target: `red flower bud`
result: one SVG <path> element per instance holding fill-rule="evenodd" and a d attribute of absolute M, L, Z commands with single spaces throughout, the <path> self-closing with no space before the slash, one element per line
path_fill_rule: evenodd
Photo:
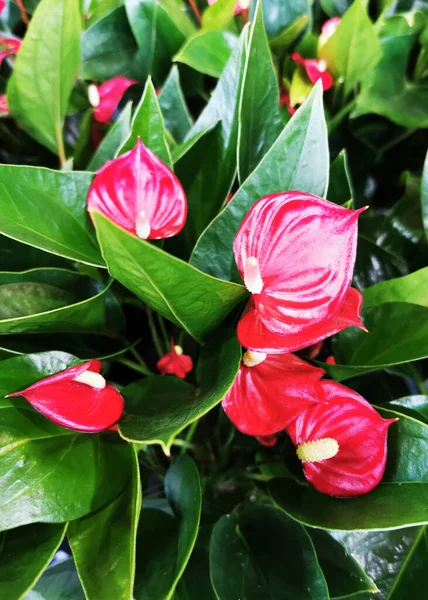
<path fill-rule="evenodd" d="M 251 350 L 272 353 L 288 352 L 309 346 L 351 325 L 361 326 L 359 315 L 362 299 L 358 291 L 350 289 L 356 252 L 357 236 L 357 219 L 362 209 L 355 211 L 347 209 L 312 195 L 294 191 L 265 196 L 251 208 L 240 227 L 234 241 L 234 253 L 237 266 L 247 288 L 252 294 L 246 313 L 238 324 L 238 337 L 241 344 Z"/>
<path fill-rule="evenodd" d="M 137 83 L 137 81 L 129 79 L 123 76 L 117 76 L 105 82 L 98 87 L 92 83 L 88 88 L 88 95 L 90 103 L 94 108 L 93 115 L 95 120 L 100 123 L 105 123 L 110 120 L 118 106 L 124 94 L 129 87 Z"/>
<path fill-rule="evenodd" d="M 301 413 L 288 429 L 288 434 L 297 448 L 296 452 L 303 464 L 303 469 L 306 479 L 320 492 L 338 497 L 351 497 L 369 492 L 380 482 L 385 469 L 387 453 L 386 439 L 388 427 L 396 419 L 384 420 L 367 401 L 354 391 L 332 381 L 321 381 L 318 385 L 318 393 L 325 401 Z"/>
<path fill-rule="evenodd" d="M 79 431 L 92 433 L 111 428 L 120 418 L 123 412 L 123 399 L 120 393 L 100 375 L 101 363 L 97 360 L 93 360 L 78 366 L 71 367 L 62 372 L 44 379 L 21 391 L 9 394 L 9 397 L 22 396 L 26 398 L 34 408 L 52 421 L 64 427 Z"/>
<path fill-rule="evenodd" d="M 0 115 L 2 116 L 9 115 L 10 113 L 9 107 L 8 105 L 7 98 L 6 94 L 1 94 L 0 97 Z"/>
<path fill-rule="evenodd" d="M 22 41 L 19 39 L 11 37 L 6 37 L 0 34 L 0 66 L 5 58 L 8 56 L 17 54 L 20 48 Z"/>
<path fill-rule="evenodd" d="M 296 112 L 296 108 L 291 106 L 290 101 L 290 96 L 289 92 L 284 90 L 281 85 L 280 90 L 279 106 L 281 106 L 285 105 L 289 114 L 292 115 Z"/>
<path fill-rule="evenodd" d="M 184 226 L 187 214 L 187 201 L 180 183 L 170 169 L 138 139 L 135 148 L 108 162 L 99 170 L 89 190 L 87 201 L 88 212 L 96 211 L 102 214 L 119 226 L 142 239 L 162 239 L 178 234 Z"/>
<path fill-rule="evenodd" d="M 262 445 L 266 447 L 274 447 L 277 441 L 277 437 L 276 435 L 272 435 L 270 436 L 256 436 L 256 440 Z"/>
<path fill-rule="evenodd" d="M 193 366 L 191 357 L 183 354 L 183 349 L 179 346 L 174 345 L 172 338 L 171 340 L 171 350 L 159 359 L 156 366 L 162 375 L 169 374 L 173 374 L 182 379 L 192 370 Z"/>
<path fill-rule="evenodd" d="M 321 33 L 324 38 L 324 42 L 333 35 L 337 28 L 342 18 L 338 17 L 334 17 L 329 19 L 328 19 L 323 25 L 321 29 Z"/>
<path fill-rule="evenodd" d="M 332 355 L 331 355 L 327 357 L 325 362 L 328 364 L 335 365 L 336 363 L 335 357 Z"/>
<path fill-rule="evenodd" d="M 325 91 L 331 88 L 334 82 L 331 74 L 327 70 L 327 65 L 325 61 L 320 59 L 306 59 L 297 53 L 292 53 L 291 58 L 292 60 L 300 64 L 304 67 L 311 82 L 315 84 L 319 80 L 321 80 L 323 89 Z"/>
<path fill-rule="evenodd" d="M 222 405 L 227 415 L 234 425 L 242 432 L 249 435 L 266 437 L 283 430 L 304 410 L 320 401 L 315 390 L 317 384 L 324 373 L 322 369 L 314 367 L 292 354 L 272 355 L 267 356 L 261 353 L 253 353 L 249 351 L 245 353 L 237 376 L 231 388 L 223 400 Z"/>

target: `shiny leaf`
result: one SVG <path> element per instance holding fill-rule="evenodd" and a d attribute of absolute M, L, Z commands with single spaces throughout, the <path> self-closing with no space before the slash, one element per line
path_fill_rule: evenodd
<path fill-rule="evenodd" d="M 131 130 L 131 110 L 132 104 L 128 103 L 123 110 L 117 120 L 110 127 L 94 154 L 87 168 L 90 171 L 97 171 L 109 160 L 114 158 L 123 144 L 129 137 Z"/>
<path fill-rule="evenodd" d="M 66 560 L 48 568 L 37 583 L 33 590 L 29 592 L 24 596 L 23 600 L 85 600 L 85 595 L 72 560 Z"/>
<path fill-rule="evenodd" d="M 207 75 L 219 78 L 233 50 L 237 44 L 237 38 L 233 33 L 212 30 L 199 32 L 187 40 L 174 57 L 174 61 L 186 64 L 195 70 Z"/>
<path fill-rule="evenodd" d="M 184 96 L 181 88 L 178 67 L 174 65 L 160 92 L 158 99 L 164 122 L 166 128 L 176 141 L 181 143 L 185 137 L 192 125 L 192 119 L 188 110 Z"/>
<path fill-rule="evenodd" d="M 307 0 L 263 0 L 263 7 L 264 19 L 267 33 L 270 38 L 275 38 L 280 35 L 283 31 L 303 15 L 306 15 L 310 20 L 311 14 L 310 2 Z"/>

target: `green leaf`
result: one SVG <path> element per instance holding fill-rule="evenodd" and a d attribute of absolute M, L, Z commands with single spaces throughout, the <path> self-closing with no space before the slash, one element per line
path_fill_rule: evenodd
<path fill-rule="evenodd" d="M 35 522 L 59 523 L 78 518 L 98 508 L 119 494 L 128 482 L 132 463 L 129 446 L 112 434 L 86 435 L 58 426 L 33 409 L 25 399 L 17 397 L 10 400 L 0 400 L 0 476 L 3 482 L 0 491 L 0 531 Z M 13 358 L 0 362 L 0 395 L 4 396 L 23 389 L 41 379 L 61 371 L 77 363 L 77 358 L 61 352 L 48 352 Z"/>
<path fill-rule="evenodd" d="M 428 285 L 428 266 L 408 275 L 379 283 L 369 288 L 364 291 L 364 307 L 367 308 L 393 302 L 416 304 L 428 308 L 428 298 L 426 292 Z"/>
<path fill-rule="evenodd" d="M 174 377 L 153 376 L 126 386 L 122 391 L 125 398 L 126 414 L 118 425 L 120 433 L 126 440 L 142 443 L 160 443 L 168 453 L 172 442 L 183 429 L 203 416 L 219 403 L 232 385 L 238 371 L 241 358 L 241 350 L 234 331 L 224 330 L 219 333 L 202 348 L 198 366 L 198 375 L 199 389 L 195 388 L 186 382 Z"/>
<path fill-rule="evenodd" d="M 221 279 L 239 281 L 232 250 L 234 237 L 244 217 L 253 204 L 264 195 L 296 189 L 321 196 L 325 194 L 328 184 L 329 158 L 326 128 L 322 102 L 322 90 L 319 82 L 309 97 L 285 127 L 278 139 L 253 172 L 243 184 L 227 206 L 202 234 L 192 254 L 191 263 L 198 268 Z"/>
<path fill-rule="evenodd" d="M 306 73 L 305 69 L 301 65 L 297 65 L 292 77 L 289 93 L 290 105 L 293 107 L 303 104 L 310 93 L 313 87 L 313 85 Z"/>
<path fill-rule="evenodd" d="M 169 600 L 173 597 L 176 586 L 186 566 L 195 543 L 198 531 L 201 511 L 202 495 L 198 471 L 194 462 L 189 456 L 184 455 L 177 458 L 168 471 L 165 480 L 165 489 L 168 500 L 175 515 L 175 519 L 167 514 L 155 509 L 147 509 L 142 511 L 137 541 L 137 564 L 136 583 L 134 591 L 135 600 Z M 146 540 L 152 540 L 149 545 Z"/>
<path fill-rule="evenodd" d="M 132 478 L 118 497 L 113 499 L 95 512 L 70 523 L 67 536 L 71 547 L 77 570 L 88 600 L 129 600 L 132 596 L 135 573 L 135 562 L 136 540 L 138 522 L 141 509 L 141 489 L 140 476 L 137 452 L 133 449 L 133 467 Z"/>
<path fill-rule="evenodd" d="M 233 22 L 233 13 L 236 6 L 236 0 L 218 0 L 206 8 L 202 16 L 202 26 L 203 30 L 213 30 L 236 29 L 236 28 Z"/>
<path fill-rule="evenodd" d="M 38 167 L 0 165 L 0 233 L 29 245 L 66 258 L 97 266 L 103 266 L 103 261 L 96 243 L 95 234 L 86 210 L 86 198 L 93 174 L 73 172 L 60 172 Z"/>
<path fill-rule="evenodd" d="M 237 43 L 237 36 L 229 32 L 210 30 L 208 31 L 201 31 L 189 38 L 174 57 L 174 61 L 186 64 L 195 70 L 207 75 L 219 78 Z"/>
<path fill-rule="evenodd" d="M 87 12 L 86 26 L 88 27 L 105 16 L 110 12 L 117 8 L 123 4 L 123 0 L 90 0 L 90 3 Z"/>
<path fill-rule="evenodd" d="M 385 407 L 412 417 L 428 425 L 428 396 L 424 395 L 412 395 L 393 400 L 386 404 Z"/>
<path fill-rule="evenodd" d="M 184 139 L 192 125 L 192 119 L 188 110 L 184 96 L 181 88 L 178 68 L 174 64 L 166 81 L 163 86 L 158 99 L 164 122 L 166 128 L 176 141 L 181 143 Z"/>
<path fill-rule="evenodd" d="M 262 4 L 265 24 L 267 33 L 270 38 L 277 38 L 286 29 L 302 16 L 306 16 L 308 20 L 311 20 L 311 9 L 309 0 L 263 0 Z"/>
<path fill-rule="evenodd" d="M 69 99 L 80 61 L 80 48 L 79 39 L 81 27 L 79 0 L 42 0 L 32 18 L 15 63 L 8 91 L 8 100 L 11 111 L 21 127 L 38 141 L 54 152 L 58 153 L 61 160 L 65 161 L 62 129 Z"/>
<path fill-rule="evenodd" d="M 169 167 L 172 168 L 172 161 L 170 153 L 165 137 L 165 130 L 161 111 L 158 102 L 156 93 L 151 80 L 149 77 L 145 86 L 141 100 L 135 111 L 131 124 L 131 132 L 129 137 L 120 149 L 119 154 L 135 148 L 138 138 Z"/>
<path fill-rule="evenodd" d="M 159 248 L 132 235 L 118 227 L 100 214 L 93 213 L 100 244 L 111 275 L 135 294 L 152 308 L 187 331 L 193 337 L 199 340 L 218 327 L 225 317 L 235 305 L 246 297 L 247 293 L 244 287 L 220 281 L 199 271 L 190 265 L 168 254 Z"/>
<path fill-rule="evenodd" d="M 210 554 L 211 577 L 218 599 L 225 600 L 268 598 L 274 600 L 281 600 L 285 598 L 298 598 L 302 600 L 329 599 L 327 587 L 310 538 L 304 528 L 273 506 L 254 505 L 246 507 L 235 514 L 223 516 L 215 525 L 211 539 Z"/>
<path fill-rule="evenodd" d="M 362 0 L 355 0 L 342 18 L 335 32 L 320 49 L 319 56 L 326 61 L 330 69 L 338 72 L 344 79 L 344 92 L 345 98 L 351 92 L 360 81 L 366 77 L 379 61 L 382 55 L 381 47 L 377 37 L 375 29 L 368 16 Z"/>
<path fill-rule="evenodd" d="M 124 318 L 119 306 L 109 292 L 110 285 L 104 287 L 85 275 L 70 271 L 55 269 L 37 269 L 20 273 L 0 272 L 0 334 L 22 333 L 75 332 L 79 331 L 106 332 L 110 327 L 117 331 L 124 331 Z"/>
<path fill-rule="evenodd" d="M 310 21 L 309 14 L 303 14 L 289 25 L 276 37 L 270 41 L 270 47 L 277 52 L 287 52 L 300 36 L 306 28 Z"/>
<path fill-rule="evenodd" d="M 359 594 L 363 592 L 371 593 L 379 591 L 374 583 L 361 567 L 359 563 L 349 554 L 345 546 L 328 533 L 324 531 L 310 528 L 308 532 L 314 545 L 319 563 L 326 579 L 331 598 L 339 598 L 351 596 Z"/>
<path fill-rule="evenodd" d="M 407 77 L 407 71 L 410 54 L 424 21 L 423 16 L 417 12 L 404 15 L 396 15 L 386 20 L 380 32 L 382 58 L 375 68 L 369 71 L 362 84 L 361 92 L 357 98 L 357 105 L 351 116 L 355 117 L 370 113 L 378 114 L 392 121 L 398 125 L 408 128 L 415 128 L 428 127 L 428 117 L 426 109 L 428 98 L 428 84 L 424 81 L 409 81 Z"/>
<path fill-rule="evenodd" d="M 321 0 L 321 5 L 324 12 L 330 17 L 338 16 L 342 16 L 348 9 L 351 4 L 352 4 L 352 0 Z"/>
<path fill-rule="evenodd" d="M 428 152 L 425 159 L 422 177 L 421 194 L 422 217 L 425 234 L 428 240 Z"/>
<path fill-rule="evenodd" d="M 131 131 L 131 116 L 132 104 L 130 101 L 122 111 L 118 119 L 111 125 L 92 158 L 87 167 L 89 171 L 97 171 L 109 160 L 114 158 L 124 143 L 129 138 Z"/>
<path fill-rule="evenodd" d="M 273 65 L 263 21 L 262 3 L 258 1 L 254 18 L 250 28 L 239 108 L 238 119 L 239 124 L 237 153 L 238 159 L 238 177 L 240 184 L 252 173 L 278 137 L 284 127 L 279 110 L 279 94 L 277 78 Z"/>
<path fill-rule="evenodd" d="M 356 287 L 360 290 L 365 289 L 378 283 L 389 279 L 396 278 L 407 273 L 408 268 L 404 260 L 394 255 L 377 245 L 375 240 L 370 239 L 361 234 L 358 236 L 357 256 L 354 271 L 354 276 L 353 280 Z"/>
<path fill-rule="evenodd" d="M 351 181 L 347 155 L 345 150 L 342 150 L 338 155 L 331 165 L 329 186 L 327 196 L 328 200 L 337 204 L 342 205 L 352 200 L 354 195 Z"/>
<path fill-rule="evenodd" d="M 29 592 L 24 596 L 23 600 L 85 600 L 85 596 L 74 565 L 72 560 L 66 560 L 48 568 L 37 583 L 33 590 Z"/>
<path fill-rule="evenodd" d="M 36 523 L 14 529 L 0 534 L 0 597 L 10 600 L 21 598 L 26 591 L 31 588 L 53 557 L 64 537 L 66 529 L 66 525 L 51 525 Z"/>

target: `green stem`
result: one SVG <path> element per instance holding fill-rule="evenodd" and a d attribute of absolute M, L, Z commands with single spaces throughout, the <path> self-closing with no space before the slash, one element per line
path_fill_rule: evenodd
<path fill-rule="evenodd" d="M 328 132 L 329 134 L 336 129 L 347 115 L 351 112 L 355 105 L 357 101 L 352 100 L 339 111 L 331 120 L 328 124 Z"/>
<path fill-rule="evenodd" d="M 145 375 L 152 375 L 152 373 L 148 368 L 129 359 L 123 358 L 119 359 L 116 359 L 119 363 L 130 368 L 139 373 Z"/>
<path fill-rule="evenodd" d="M 198 420 L 197 420 L 192 423 L 191 424 L 188 429 L 185 437 L 183 441 L 189 446 L 190 444 L 199 422 Z M 186 448 L 187 447 L 183 446 L 180 451 L 180 454 L 183 454 L 185 452 Z"/>
<path fill-rule="evenodd" d="M 165 347 L 168 348 L 170 347 L 170 339 L 168 336 L 163 318 L 159 313 L 156 313 L 157 318 L 160 329 L 163 339 Z"/>
<path fill-rule="evenodd" d="M 154 319 L 153 315 L 153 311 L 147 306 L 146 308 L 151 335 L 159 358 L 161 358 L 165 353 L 163 350 L 161 342 L 159 338 Z"/>

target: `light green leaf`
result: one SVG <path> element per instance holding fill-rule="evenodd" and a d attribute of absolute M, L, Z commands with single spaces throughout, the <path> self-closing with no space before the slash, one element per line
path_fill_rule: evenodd
<path fill-rule="evenodd" d="M 397 302 L 415 304 L 428 308 L 428 297 L 426 291 L 428 288 L 428 266 L 408 275 L 379 283 L 369 288 L 364 291 L 364 308 L 372 307 L 393 302 Z"/>
<path fill-rule="evenodd" d="M 421 188 L 421 193 L 422 215 L 423 223 L 426 236 L 428 240 L 428 152 L 425 159 L 422 177 Z"/>
<path fill-rule="evenodd" d="M 236 27 L 233 22 L 233 15 L 236 4 L 236 0 L 218 0 L 206 8 L 202 16 L 202 26 L 203 30 L 223 30 L 227 29 L 232 30 L 236 30 Z"/>
<path fill-rule="evenodd" d="M 207 75 L 219 78 L 237 43 L 237 36 L 229 32 L 212 30 L 206 31 L 202 30 L 192 37 L 187 40 L 173 59 L 176 62 L 180 62 L 186 64 L 195 70 Z"/>

